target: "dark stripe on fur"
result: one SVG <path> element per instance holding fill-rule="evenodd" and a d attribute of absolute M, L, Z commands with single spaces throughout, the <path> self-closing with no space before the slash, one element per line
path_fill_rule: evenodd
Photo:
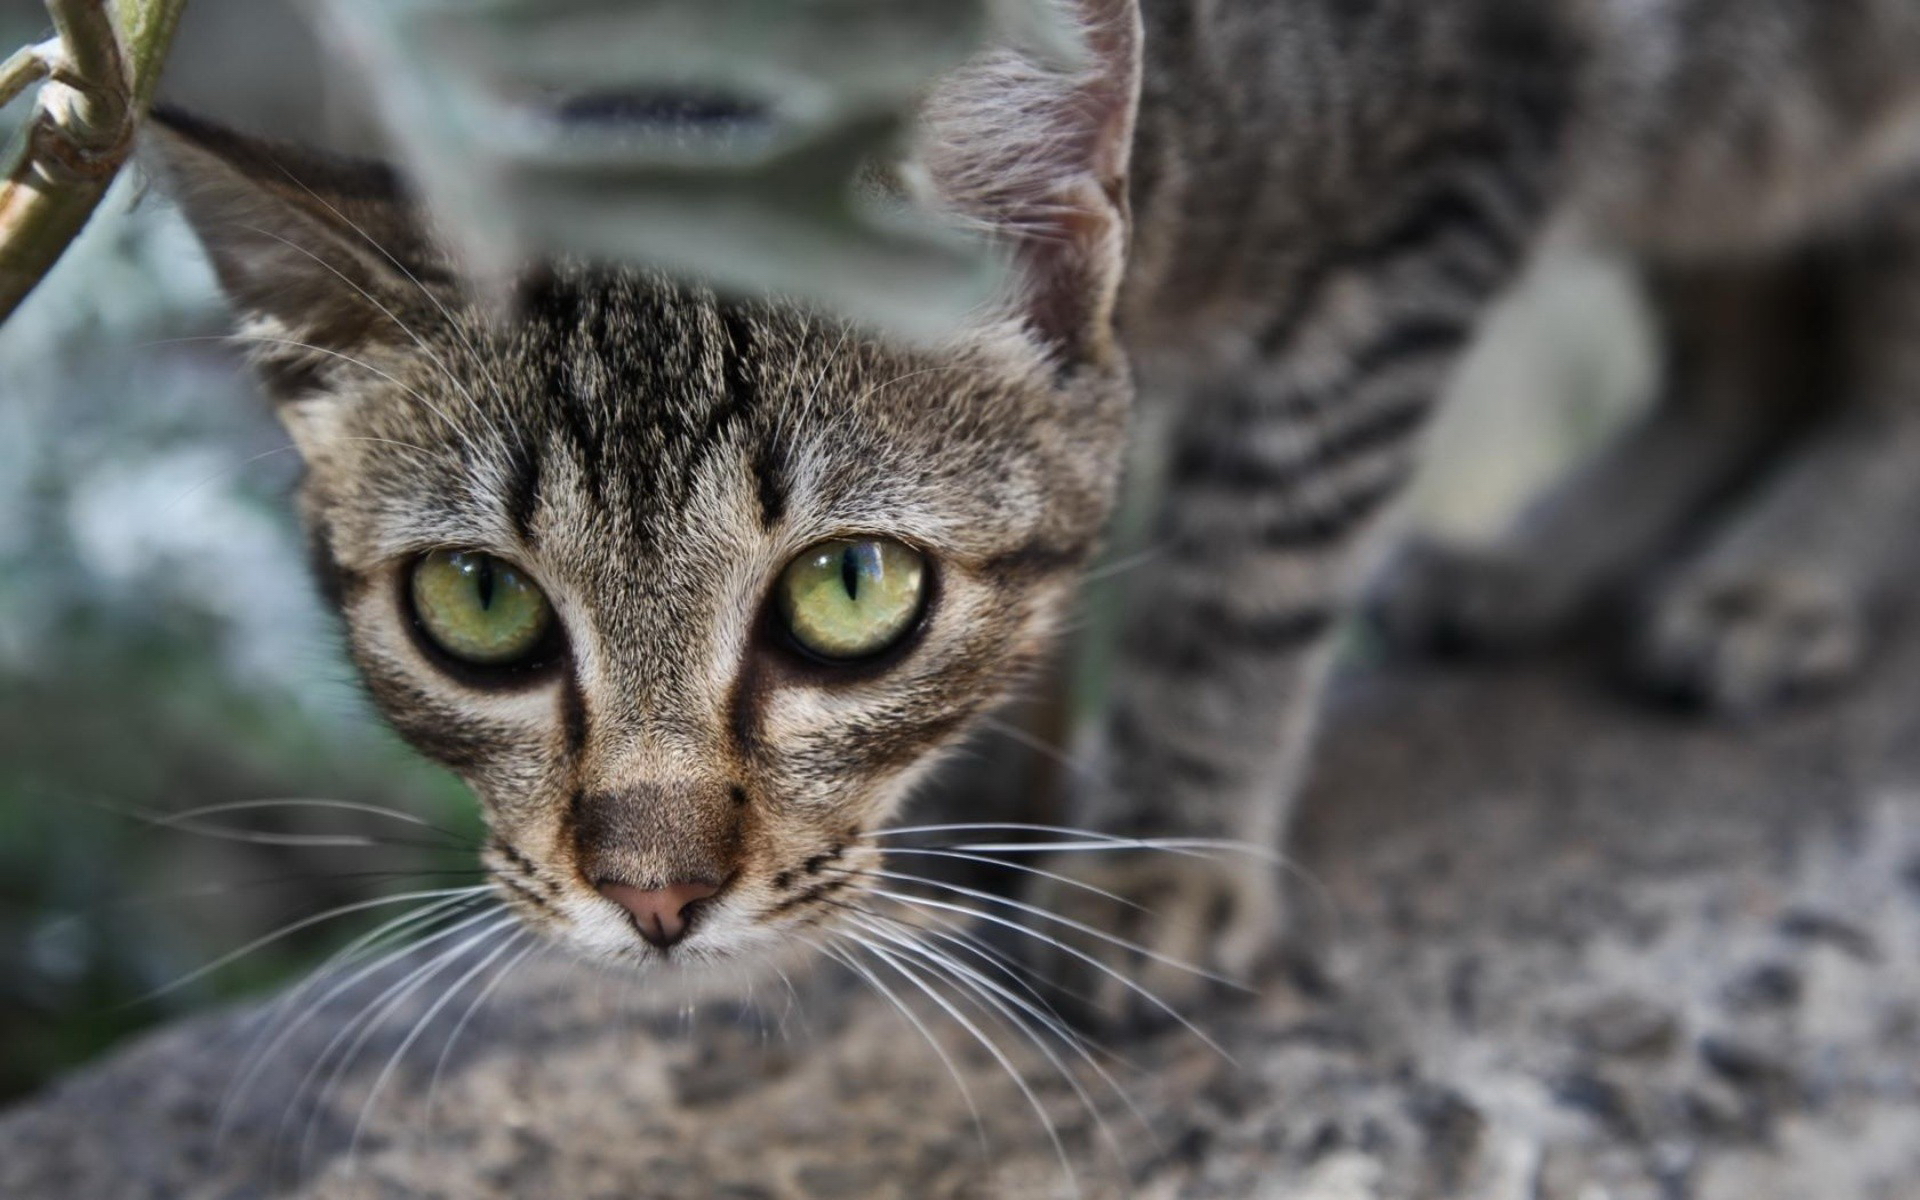
<path fill-rule="evenodd" d="M 475 722 L 470 712 L 449 707 L 437 696 L 415 684 L 411 677 L 392 671 L 380 662 L 362 657 L 360 663 L 365 680 L 398 732 L 412 746 L 457 772 L 489 762 L 498 751 L 494 734 Z"/>
<path fill-rule="evenodd" d="M 1464 346 L 1470 334 L 1469 320 L 1466 316 L 1446 314 L 1399 319 L 1387 327 L 1377 338 L 1354 351 L 1351 362 L 1351 372 L 1362 378 L 1411 360 L 1457 354 Z"/>
<path fill-rule="evenodd" d="M 762 673 L 757 654 L 749 653 L 735 680 L 727 705 L 735 753 L 742 762 L 751 763 L 761 751 L 762 747 L 758 725 L 762 683 Z"/>
<path fill-rule="evenodd" d="M 771 532 L 783 521 L 788 507 L 788 492 L 787 473 L 783 456 L 770 435 L 766 435 L 756 445 L 752 461 L 758 501 L 764 527 Z"/>
<path fill-rule="evenodd" d="M 1451 179 L 1440 182 L 1383 231 L 1369 240 L 1363 257 L 1376 263 L 1423 251 L 1443 252 L 1443 244 L 1459 237 L 1484 248 L 1499 261 L 1510 263 L 1518 259 L 1522 249 L 1511 232 L 1493 216 L 1486 201 L 1470 189 L 1463 180 Z"/>
<path fill-rule="evenodd" d="M 1305 470 L 1314 471 L 1339 466 L 1367 452 L 1398 445 L 1417 434 L 1425 427 L 1434 409 L 1434 398 L 1428 390 L 1423 390 L 1375 407 L 1348 426 L 1331 431 L 1320 439 Z"/>
<path fill-rule="evenodd" d="M 752 369 L 756 350 L 751 324 L 742 310 L 735 306 L 722 304 L 717 313 L 722 335 L 717 350 L 722 391 L 697 432 L 685 460 L 684 489 L 691 495 L 693 475 L 750 417 L 760 400 L 758 382 Z"/>
<path fill-rule="evenodd" d="M 1168 470 L 1172 487 L 1202 487 L 1257 494 L 1283 491 L 1328 469 L 1340 466 L 1368 451 L 1396 444 L 1420 432 L 1432 414 L 1434 399 L 1431 389 L 1422 388 L 1373 406 L 1350 421 L 1321 431 L 1296 452 L 1272 457 L 1241 442 L 1229 441 L 1210 430 L 1210 436 L 1193 438 L 1179 445 Z"/>
<path fill-rule="evenodd" d="M 562 891 L 556 883 L 543 877 L 534 863 L 509 843 L 496 837 L 492 842 L 493 848 L 521 872 L 521 877 L 538 884 L 550 895 L 558 898 Z"/>
<path fill-rule="evenodd" d="M 542 462 L 540 449 L 522 438 L 513 448 L 506 499 L 508 517 L 519 539 L 528 546 L 534 542 L 534 520 L 540 507 L 542 480 Z"/>
<path fill-rule="evenodd" d="M 1401 490 L 1406 480 L 1406 470 L 1398 470 L 1332 502 L 1299 509 L 1262 525 L 1257 532 L 1258 543 L 1271 550 L 1297 550 L 1323 547 L 1343 539 L 1376 513 Z"/>
<path fill-rule="evenodd" d="M 588 735 L 588 716 L 585 696 L 573 663 L 569 663 L 561 689 L 560 702 L 561 725 L 568 755 L 577 762 L 584 749 Z"/>
<path fill-rule="evenodd" d="M 1128 645 L 1128 660 L 1177 677 L 1205 677 L 1233 668 L 1237 664 L 1265 667 L 1264 659 L 1297 653 L 1326 635 L 1338 621 L 1338 611 L 1319 605 L 1250 617 L 1233 613 L 1217 603 L 1196 606 L 1189 624 L 1170 636 L 1164 629 L 1157 637 L 1137 639 Z"/>
<path fill-rule="evenodd" d="M 602 465 L 603 448 L 599 430 L 594 429 L 588 406 L 577 385 L 575 364 L 571 349 L 588 314 L 578 287 L 555 272 L 545 271 L 526 282 L 521 291 L 521 304 L 529 321 L 544 327 L 540 339 L 562 351 L 543 355 L 544 377 L 540 382 L 552 400 L 550 409 L 557 421 L 557 433 L 569 442 L 574 462 L 579 466 L 583 488 L 597 504 L 605 504 L 606 493 Z"/>
<path fill-rule="evenodd" d="M 1315 497 L 1312 503 L 1301 503 L 1267 520 L 1192 531 L 1171 540 L 1169 550 L 1173 557 L 1189 563 L 1209 563 L 1224 559 L 1240 559 L 1253 547 L 1274 553 L 1321 551 L 1340 543 L 1393 498 L 1405 484 L 1411 464 L 1400 464 L 1380 477 L 1332 499 Z"/>
<path fill-rule="evenodd" d="M 981 574 L 1003 583 L 1029 582 L 1037 578 L 1075 569 L 1084 562 L 1091 549 L 1091 543 L 1077 543 L 1063 546 L 1038 539 L 986 559 L 979 568 Z"/>
<path fill-rule="evenodd" d="M 307 522 L 307 538 L 308 560 L 311 572 L 326 604 L 337 612 L 344 606 L 347 590 L 347 574 L 338 561 L 333 548 L 331 527 L 323 518 L 315 517 Z"/>
<path fill-rule="evenodd" d="M 551 913 L 556 911 L 547 898 L 529 887 L 516 877 L 502 873 L 495 873 L 494 879 L 508 888 L 532 906 L 542 911 Z"/>
<path fill-rule="evenodd" d="M 765 916 L 775 916 L 802 906 L 825 900 L 833 894 L 856 883 L 856 877 L 849 874 L 822 881 L 766 910 Z"/>

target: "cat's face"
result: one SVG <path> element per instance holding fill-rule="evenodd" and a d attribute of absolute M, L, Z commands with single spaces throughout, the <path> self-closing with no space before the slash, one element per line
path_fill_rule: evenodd
<path fill-rule="evenodd" d="M 971 163 L 976 211 L 1027 227 L 1030 285 L 1017 303 L 935 348 L 902 349 L 785 304 L 739 302 L 635 272 L 552 265 L 530 273 L 510 316 L 490 318 L 471 305 L 407 206 L 381 173 L 317 163 L 176 117 L 163 147 L 166 171 L 241 313 L 259 368 L 308 466 L 301 497 L 320 572 L 344 619 L 352 654 L 384 714 L 418 748 L 457 771 L 482 798 L 491 832 L 483 860 L 503 896 L 533 928 L 588 955 L 644 963 L 698 963 L 749 954 L 840 916 L 874 880 L 871 835 L 936 760 L 1038 666 L 1107 516 L 1121 454 L 1127 387 L 1109 327 L 1125 220 L 1115 156 L 1064 174 L 1059 186 Z M 1051 131 L 1049 144 L 1110 152 L 1104 134 L 1075 144 Z M 1030 171 L 1032 154 L 999 149 Z"/>
<path fill-rule="evenodd" d="M 334 581 L 354 657 L 384 713 L 415 745 L 459 772 L 482 797 L 492 831 L 485 862 L 511 904 L 537 929 L 598 957 L 694 961 L 748 951 L 842 912 L 871 878 L 848 872 L 877 865 L 865 840 L 930 765 L 1037 663 L 1104 519 L 1121 423 L 1112 379 L 1064 390 L 1014 336 L 912 355 L 788 310 L 718 303 L 712 296 L 634 277 L 560 270 L 530 289 L 524 314 L 499 330 L 475 320 L 457 334 L 426 304 L 409 315 L 428 345 L 391 344 L 355 355 L 391 379 L 337 360 L 312 364 L 333 382 L 285 410 L 310 464 L 303 498 L 322 568 Z M 617 903 L 622 891 L 717 888 L 659 925 Z"/>

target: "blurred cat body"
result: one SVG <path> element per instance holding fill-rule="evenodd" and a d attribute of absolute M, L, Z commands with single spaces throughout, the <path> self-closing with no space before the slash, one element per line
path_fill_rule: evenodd
<path fill-rule="evenodd" d="M 735 300 L 645 273 L 556 262 L 528 272 L 508 321 L 479 310 L 388 173 L 258 144 L 178 115 L 163 117 L 162 165 L 235 301 L 261 373 L 309 467 L 301 498 L 319 564 L 372 693 L 400 733 L 473 784 L 491 821 L 487 866 L 526 922 L 579 953 L 642 964 L 737 961 L 900 915 L 874 836 L 944 752 L 1043 665 L 1114 504 L 1135 393 L 1167 412 L 1163 498 L 1147 562 L 1134 572 L 1106 738 L 1080 817 L 1098 835 L 1280 841 L 1338 630 L 1369 574 L 1433 405 L 1483 315 L 1551 228 L 1571 224 L 1642 257 L 1658 276 L 1676 346 L 1671 402 L 1489 559 L 1427 551 L 1397 574 L 1384 611 L 1408 635 L 1490 640 L 1557 629 L 1767 459 L 1782 472 L 1756 508 L 1682 567 L 1654 611 L 1645 659 L 1655 674 L 1733 702 L 1846 667 L 1832 628 L 1866 610 L 1899 519 L 1920 489 L 1900 457 L 1920 420 L 1920 7 L 1903 0 L 1716 4 L 1701 0 L 1147 0 L 1072 0 L 1091 53 L 1071 70 L 990 52 L 929 96 L 916 158 L 927 201 L 1003 240 L 1024 286 L 942 345 L 900 347 L 784 302 Z M 810 547 L 845 538 L 889 539 L 925 556 L 929 594 L 912 632 L 878 658 L 837 665 L 792 652 L 771 594 L 783 570 Z M 1072 855 L 1061 871 L 1167 910 L 1154 947 L 1231 971 L 1248 970 L 1275 941 L 1281 903 L 1268 862 L 1140 852 Z M 564 654 L 521 676 L 475 678 L 424 648 L 405 582 L 424 554 L 483 551 L 536 580 L 564 633 Z M 1817 350 L 1836 368 L 1806 460 L 1776 454 L 1808 405 L 1773 397 L 1812 275 L 1836 320 Z M 686 937 L 660 946 L 614 896 L 694 881 L 706 889 Z M 1118 969 L 1168 992 L 1184 978 L 1138 958 Z M 1846 538 L 1834 539 L 1833 477 L 1851 481 Z M 1067 883 L 1041 899 L 1070 915 L 1092 894 Z M 1800 580 L 1840 606 L 1808 615 Z"/>

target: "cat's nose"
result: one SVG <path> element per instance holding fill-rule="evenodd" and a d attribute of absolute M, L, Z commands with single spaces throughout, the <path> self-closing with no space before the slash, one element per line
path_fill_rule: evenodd
<path fill-rule="evenodd" d="M 635 927 L 646 940 L 658 948 L 665 949 L 683 939 L 689 927 L 689 908 L 697 902 L 712 897 L 720 890 L 720 885 L 696 880 L 690 880 L 655 888 L 643 888 L 615 882 L 603 882 L 597 885 L 601 894 L 618 904 L 628 912 Z"/>

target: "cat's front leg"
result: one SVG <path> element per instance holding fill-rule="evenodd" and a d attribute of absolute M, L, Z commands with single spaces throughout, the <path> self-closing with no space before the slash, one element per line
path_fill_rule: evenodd
<path fill-rule="evenodd" d="M 1172 354 L 1190 344 L 1204 361 L 1176 410 L 1166 452 L 1162 507 L 1142 565 L 1128 574 L 1127 619 L 1114 675 L 1104 749 L 1078 799 L 1086 848 L 1061 849 L 1040 900 L 1073 924 L 1032 918 L 1046 942 L 1044 972 L 1068 1000 L 1079 992 L 1095 1009 L 1145 1014 L 1183 1007 L 1216 976 L 1246 979 L 1279 944 L 1285 830 L 1308 764 L 1317 709 L 1343 627 L 1382 545 L 1388 514 L 1414 470 L 1419 436 L 1492 297 L 1508 284 L 1536 244 L 1557 189 L 1566 82 L 1522 8 L 1474 30 L 1484 62 L 1467 79 L 1449 68 L 1391 91 L 1380 108 L 1331 105 L 1278 123 L 1254 160 L 1205 179 L 1175 170 L 1173 201 L 1147 188 L 1138 221 L 1205 219 L 1139 239 L 1138 246 L 1184 245 L 1195 260 L 1185 271 L 1143 254 L 1139 299 L 1126 305 L 1125 332 Z M 1158 842 L 1127 848 L 1113 838 Z"/>
<path fill-rule="evenodd" d="M 1377 554 L 1390 510 L 1415 466 L 1418 433 L 1473 323 L 1473 309 L 1465 305 L 1443 317 L 1428 311 L 1415 326 L 1383 309 L 1377 329 L 1344 352 L 1343 378 L 1319 385 L 1279 363 L 1243 388 L 1200 398 L 1183 413 L 1172 444 L 1158 533 L 1132 578 L 1105 737 L 1078 791 L 1078 822 L 1101 838 L 1138 839 L 1149 846 L 1064 849 L 1048 867 L 1065 877 L 1041 889 L 1045 905 L 1080 925 L 1113 933 L 1111 942 L 1067 925 L 1046 930 L 1068 944 L 1047 957 L 1061 992 L 1108 1015 L 1180 1008 L 1211 984 L 1210 975 L 1245 981 L 1277 946 L 1282 927 L 1284 839 L 1292 805 L 1308 766 L 1318 704 L 1348 614 Z"/>
<path fill-rule="evenodd" d="M 1047 973 L 1068 1001 L 1108 1016 L 1177 1010 L 1222 977 L 1246 981 L 1279 945 L 1289 812 L 1308 768 L 1318 703 L 1345 622 L 1383 545 L 1389 513 L 1416 465 L 1419 436 L 1500 277 L 1470 275 L 1446 253 L 1473 245 L 1436 222 L 1431 242 L 1399 247 L 1396 255 L 1327 270 L 1291 318 L 1269 330 L 1266 356 L 1229 386 L 1204 389 L 1180 409 L 1167 452 L 1163 505 L 1152 543 L 1132 577 L 1104 744 L 1079 795 L 1078 822 L 1096 835 L 1086 848 L 1065 849 L 1047 867 L 1061 876 L 1040 889 L 1045 906 L 1075 922 L 1045 929 L 1062 944 L 1045 952 Z M 1137 839 L 1154 845 L 1126 848 L 1099 838 Z"/>

